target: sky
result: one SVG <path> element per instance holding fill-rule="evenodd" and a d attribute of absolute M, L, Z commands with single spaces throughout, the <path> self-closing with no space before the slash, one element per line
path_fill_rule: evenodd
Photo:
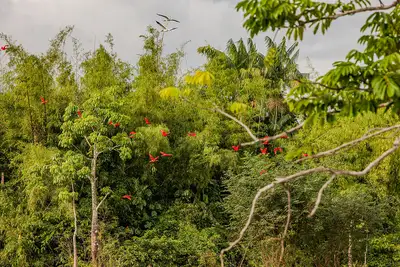
<path fill-rule="evenodd" d="M 165 52 L 173 52 L 189 41 L 185 47 L 186 56 L 182 61 L 182 69 L 196 68 L 205 62 L 205 58 L 196 52 L 197 48 L 208 44 L 218 49 L 224 50 L 227 41 L 231 38 L 236 41 L 242 38 L 247 38 L 248 34 L 242 26 L 243 22 L 243 14 L 234 9 L 239 0 L 0 0 L 0 32 L 11 35 L 12 39 L 20 43 L 31 53 L 45 52 L 51 39 L 63 28 L 68 25 L 76 26 L 72 36 L 79 39 L 86 51 L 91 50 L 105 40 L 105 36 L 110 33 L 114 36 L 115 50 L 122 59 L 134 64 L 138 58 L 138 54 L 143 53 L 141 34 L 145 34 L 147 25 L 156 26 L 155 21 L 160 19 L 155 13 L 161 13 L 181 21 L 177 30 L 167 33 L 165 39 Z M 311 31 L 306 31 L 304 39 L 299 45 L 300 53 L 298 64 L 302 72 L 311 72 L 307 58 L 309 58 L 312 66 L 319 74 L 323 74 L 331 68 L 333 62 L 342 60 L 351 49 L 358 48 L 357 41 L 361 34 L 359 30 L 369 14 L 361 14 L 354 16 L 346 17 L 333 22 L 331 27 L 325 35 L 313 35 Z M 265 53 L 266 49 L 263 41 L 265 36 L 274 37 L 274 32 L 265 32 L 255 37 L 256 44 L 260 52 Z M 284 32 L 280 32 L 275 40 L 279 41 L 283 36 Z"/>

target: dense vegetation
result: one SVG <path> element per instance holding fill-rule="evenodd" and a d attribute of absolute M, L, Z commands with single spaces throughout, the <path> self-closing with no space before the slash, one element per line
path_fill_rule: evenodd
<path fill-rule="evenodd" d="M 372 31 L 359 40 L 367 45 L 364 52 L 351 51 L 346 61 L 335 63 L 334 69 L 315 81 L 308 80 L 298 69 L 296 62 L 298 55 L 297 42 L 290 46 L 286 38 L 277 42 L 266 36 L 265 47 L 256 47 L 252 40 L 229 40 L 225 52 L 206 45 L 197 50 L 208 59 L 203 66 L 180 77 L 178 71 L 184 50 L 167 55 L 163 53 L 163 33 L 150 26 L 143 38 L 143 53 L 135 66 L 122 61 L 113 50 L 114 41 L 111 35 L 93 52 L 83 52 L 78 40 L 72 38 L 73 27 L 65 27 L 50 43 L 47 52 L 39 55 L 31 54 L 7 35 L 0 36 L 6 46 L 1 50 L 8 62 L 1 75 L 0 112 L 0 171 L 5 175 L 0 190 L 0 266 L 219 266 L 223 257 L 225 266 L 398 266 L 400 262 L 400 156 L 398 140 L 400 96 L 400 77 L 399 0 L 390 5 L 376 6 L 363 29 Z M 238 3 L 238 9 L 245 11 L 245 27 L 253 34 L 270 29 L 289 27 L 288 36 L 300 37 L 308 24 L 325 32 L 333 21 L 343 16 L 362 12 L 372 4 L 365 0 L 331 4 L 309 1 L 263 1 L 249 0 Z M 322 166 L 330 169 L 325 172 L 308 172 L 306 177 L 281 182 L 278 178 Z M 364 136 L 363 140 L 321 157 L 319 153 Z M 377 163 L 361 175 L 339 175 L 338 170 L 361 171 L 377 159 Z M 275 187 L 254 200 L 257 190 L 270 183 Z M 318 209 L 309 216 L 322 186 L 324 190 Z M 72 57 L 64 52 L 63 47 L 68 42 L 74 46 Z M 256 199 L 257 205 L 249 220 L 249 210 Z"/>

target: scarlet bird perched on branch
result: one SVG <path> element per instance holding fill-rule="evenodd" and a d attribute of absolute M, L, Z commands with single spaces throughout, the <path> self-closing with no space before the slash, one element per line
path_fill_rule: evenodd
<path fill-rule="evenodd" d="M 82 118 L 82 112 L 78 109 L 77 113 L 79 118 Z"/>
<path fill-rule="evenodd" d="M 263 143 L 264 145 L 268 145 L 269 143 L 269 138 L 270 137 L 266 136 L 265 137 L 261 139 L 261 140 L 265 141 Z"/>
<path fill-rule="evenodd" d="M 280 138 L 285 139 L 289 138 L 288 137 L 287 134 L 284 134 L 280 136 Z"/>
<path fill-rule="evenodd" d="M 146 124 L 150 125 L 151 124 L 148 118 L 146 116 L 144 119 Z"/>
<path fill-rule="evenodd" d="M 120 126 L 120 123 L 118 122 L 114 124 L 114 128 L 116 128 Z"/>
<path fill-rule="evenodd" d="M 3 45 L 5 46 L 1 46 L 1 50 L 4 51 L 8 48 L 8 45 Z"/>
<path fill-rule="evenodd" d="M 113 125 L 113 122 L 111 120 L 107 123 L 110 125 Z"/>
<path fill-rule="evenodd" d="M 196 133 L 194 132 L 189 132 L 188 135 L 189 136 L 195 137 L 196 135 Z"/>
<path fill-rule="evenodd" d="M 161 151 L 160 153 L 162 157 L 172 157 L 173 155 L 172 154 L 168 154 L 164 152 Z"/>
<path fill-rule="evenodd" d="M 150 154 L 149 153 L 150 163 L 154 163 L 158 161 L 159 157 L 160 156 L 154 157 Z"/>
<path fill-rule="evenodd" d="M 41 104 L 47 104 L 48 100 L 44 100 L 46 99 L 44 97 L 40 97 L 41 101 Z"/>

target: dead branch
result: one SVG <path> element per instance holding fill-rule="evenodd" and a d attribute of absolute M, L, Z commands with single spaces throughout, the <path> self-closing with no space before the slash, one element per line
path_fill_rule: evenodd
<path fill-rule="evenodd" d="M 108 192 L 98 205 L 96 208 L 97 211 L 99 208 L 106 199 L 110 193 Z"/>
<path fill-rule="evenodd" d="M 281 238 L 281 251 L 279 261 L 279 267 L 281 263 L 282 263 L 284 255 L 285 248 L 284 244 L 287 234 L 290 223 L 291 217 L 291 194 L 289 189 L 285 187 L 285 191 L 287 195 L 287 202 L 288 200 L 287 209 L 288 207 L 287 215 L 287 219 L 282 237 Z"/>
<path fill-rule="evenodd" d="M 345 148 L 353 146 L 365 140 L 379 135 L 392 130 L 395 129 L 399 129 L 400 125 L 395 125 L 390 127 L 384 128 L 381 130 L 373 133 L 369 135 L 364 135 L 363 137 L 359 138 L 347 143 L 345 143 L 333 149 L 325 151 L 306 157 L 297 160 L 293 163 L 298 163 L 309 159 L 313 159 L 336 154 L 339 151 Z"/>
<path fill-rule="evenodd" d="M 325 167 L 322 166 L 298 172 L 294 174 L 284 177 L 276 177 L 275 181 L 259 189 L 253 199 L 249 215 L 247 221 L 245 225 L 240 232 L 237 239 L 230 243 L 228 247 L 221 250 L 220 255 L 221 267 L 224 267 L 224 253 L 229 251 L 236 245 L 240 242 L 249 226 L 251 222 L 255 212 L 255 207 L 259 198 L 260 198 L 261 194 L 273 188 L 278 184 L 283 184 L 303 176 L 314 173 L 329 173 L 337 176 L 341 175 L 358 176 L 362 176 L 370 172 L 372 168 L 376 166 L 384 159 L 393 153 L 399 148 L 400 144 L 400 138 L 395 138 L 397 139 L 393 142 L 393 146 L 382 154 L 368 165 L 365 169 L 361 171 L 343 170 L 338 170 Z"/>
<path fill-rule="evenodd" d="M 308 216 L 310 219 L 316 212 L 316 211 L 318 208 L 321 201 L 323 192 L 334 179 L 335 179 L 336 175 L 337 174 L 333 174 L 330 179 L 326 182 L 324 184 L 320 189 L 318 193 L 316 201 L 313 209 Z"/>
<path fill-rule="evenodd" d="M 215 107 L 215 111 L 219 112 L 221 114 L 231 119 L 239 124 L 247 131 L 250 136 L 254 141 L 255 143 L 258 142 L 259 142 L 259 140 L 252 132 L 249 127 L 242 122 L 236 118 L 225 112 L 217 107 Z"/>

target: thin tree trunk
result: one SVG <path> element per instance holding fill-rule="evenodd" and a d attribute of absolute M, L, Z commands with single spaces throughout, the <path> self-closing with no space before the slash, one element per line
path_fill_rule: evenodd
<path fill-rule="evenodd" d="M 365 250 L 364 257 L 364 265 L 362 266 L 367 267 L 367 260 L 368 246 L 368 232 L 367 234 L 367 238 Z"/>
<path fill-rule="evenodd" d="M 3 186 L 5 182 L 4 177 L 4 172 L 2 172 L 1 175 L 1 183 Z"/>
<path fill-rule="evenodd" d="M 97 161 L 98 153 L 96 149 L 96 146 L 94 144 L 93 149 L 93 158 L 91 164 L 91 184 L 92 206 L 92 211 L 91 234 L 91 259 L 92 265 L 93 267 L 97 267 L 98 242 L 98 232 L 99 228 L 98 223 L 98 213 L 97 208 L 98 204 L 97 187 L 97 175 L 96 177 Z"/>
<path fill-rule="evenodd" d="M 72 203 L 74 218 L 74 224 L 73 243 L 73 259 L 74 257 L 73 263 L 73 267 L 78 267 L 78 258 L 76 240 L 78 227 L 77 229 L 77 216 L 76 211 L 75 196 L 74 186 L 72 182 L 73 203 L 72 201 Z"/>
<path fill-rule="evenodd" d="M 352 237 L 351 233 L 352 229 L 353 221 L 350 221 L 349 236 L 348 234 L 349 239 L 348 248 L 348 267 L 352 267 L 353 266 L 352 257 Z"/>

